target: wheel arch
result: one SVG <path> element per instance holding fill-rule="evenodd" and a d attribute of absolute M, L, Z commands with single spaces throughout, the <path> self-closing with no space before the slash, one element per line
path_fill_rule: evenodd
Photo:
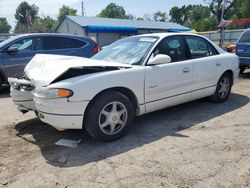
<path fill-rule="evenodd" d="M 231 69 L 227 69 L 229 70 L 224 71 L 222 75 L 225 75 L 223 74 L 228 73 L 230 75 L 231 79 L 232 86 L 234 83 L 234 75 L 232 70 Z"/>
<path fill-rule="evenodd" d="M 85 115 L 90 106 L 92 105 L 93 101 L 94 101 L 100 96 L 104 93 L 111 91 L 115 91 L 120 93 L 124 95 L 132 102 L 135 114 L 135 115 L 139 114 L 139 109 L 140 111 L 138 100 L 136 96 L 132 90 L 128 88 L 124 87 L 110 87 L 112 88 L 108 88 L 101 91 L 94 96 L 91 100 L 87 106 L 87 107 L 84 113 L 84 118 L 85 116 Z"/>

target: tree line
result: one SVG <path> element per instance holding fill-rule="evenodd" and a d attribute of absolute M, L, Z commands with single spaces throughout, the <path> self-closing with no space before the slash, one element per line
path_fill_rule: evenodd
<path fill-rule="evenodd" d="M 125 19 L 142 20 L 151 21 L 163 21 L 161 22 L 169 21 L 183 25 L 194 29 L 197 31 L 204 31 L 215 30 L 218 24 L 221 20 L 222 9 L 224 4 L 224 18 L 225 20 L 245 18 L 250 18 L 250 0 L 226 0 L 223 5 L 224 0 L 204 0 L 204 5 L 185 5 L 181 7 L 174 6 L 170 9 L 169 14 L 163 11 L 159 11 L 152 13 L 146 13 L 141 17 L 136 17 L 132 14 L 128 14 L 123 7 L 118 5 L 114 3 L 111 3 L 104 8 L 97 16 L 98 17 L 114 18 Z M 61 21 L 65 15 L 77 15 L 77 10 L 71 7 L 64 5 L 58 10 L 58 15 L 56 19 L 51 18 L 50 16 L 42 17 L 38 17 L 39 9 L 35 4 L 31 5 L 25 1 L 22 1 L 18 6 L 16 10 L 15 17 L 17 21 L 14 30 L 15 33 L 38 32 L 42 33 L 45 32 L 54 32 L 56 27 Z M 8 33 L 11 29 L 11 27 L 5 18 L 0 18 L 0 33 Z M 233 26 L 234 28 L 236 27 L 240 28 L 245 26 Z"/>

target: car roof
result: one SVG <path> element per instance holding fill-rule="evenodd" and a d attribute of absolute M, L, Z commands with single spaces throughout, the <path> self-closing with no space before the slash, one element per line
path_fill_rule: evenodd
<path fill-rule="evenodd" d="M 21 37 L 34 36 L 56 36 L 67 37 L 82 38 L 88 38 L 88 37 L 80 35 L 67 34 L 55 33 L 31 33 L 27 34 L 20 34 L 16 36 L 17 38 Z"/>
<path fill-rule="evenodd" d="M 175 33 L 169 32 L 167 33 L 154 33 L 139 35 L 142 36 L 154 36 L 162 38 L 164 38 L 168 36 L 182 35 L 186 35 L 195 36 L 204 37 L 202 36 L 197 34 L 184 32 L 177 32 Z"/>
<path fill-rule="evenodd" d="M 160 39 L 160 40 L 166 37 L 171 36 L 181 36 L 179 35 L 185 36 L 183 35 L 188 36 L 186 35 L 191 36 L 195 36 L 205 39 L 205 40 L 210 42 L 210 44 L 211 44 L 216 48 L 219 53 L 225 53 L 222 49 L 213 42 L 205 37 L 204 36 L 192 33 L 184 32 L 177 32 L 173 33 L 167 32 L 169 33 L 154 33 L 148 34 L 138 35 L 141 36 L 146 36 L 151 37 L 149 36 L 155 37 L 159 37 Z"/>

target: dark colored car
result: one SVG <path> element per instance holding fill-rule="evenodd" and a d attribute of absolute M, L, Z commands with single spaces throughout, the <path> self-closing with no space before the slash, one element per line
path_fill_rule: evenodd
<path fill-rule="evenodd" d="M 35 54 L 51 54 L 64 55 L 85 57 L 89 58 L 96 54 L 99 50 L 99 47 L 96 42 L 86 37 L 74 35 L 52 34 L 27 34 L 23 35 L 19 35 L 6 40 L 0 43 L 0 89 L 4 83 L 7 83 L 7 77 L 19 77 L 23 75 L 24 68 L 28 62 L 32 59 Z"/>
<path fill-rule="evenodd" d="M 239 57 L 240 63 L 240 72 L 243 73 L 245 69 L 250 67 L 250 29 L 248 29 L 244 31 L 242 35 L 241 35 L 236 43 L 236 53 Z"/>

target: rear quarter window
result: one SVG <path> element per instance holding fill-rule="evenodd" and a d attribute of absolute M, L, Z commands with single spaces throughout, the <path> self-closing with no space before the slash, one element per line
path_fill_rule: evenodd
<path fill-rule="evenodd" d="M 239 41 L 239 42 L 244 43 L 250 43 L 250 31 L 249 30 L 245 32 L 244 32 Z"/>
<path fill-rule="evenodd" d="M 72 41 L 73 47 L 76 48 L 80 48 L 86 45 L 88 43 L 86 42 L 81 40 L 75 39 L 71 39 Z"/>

